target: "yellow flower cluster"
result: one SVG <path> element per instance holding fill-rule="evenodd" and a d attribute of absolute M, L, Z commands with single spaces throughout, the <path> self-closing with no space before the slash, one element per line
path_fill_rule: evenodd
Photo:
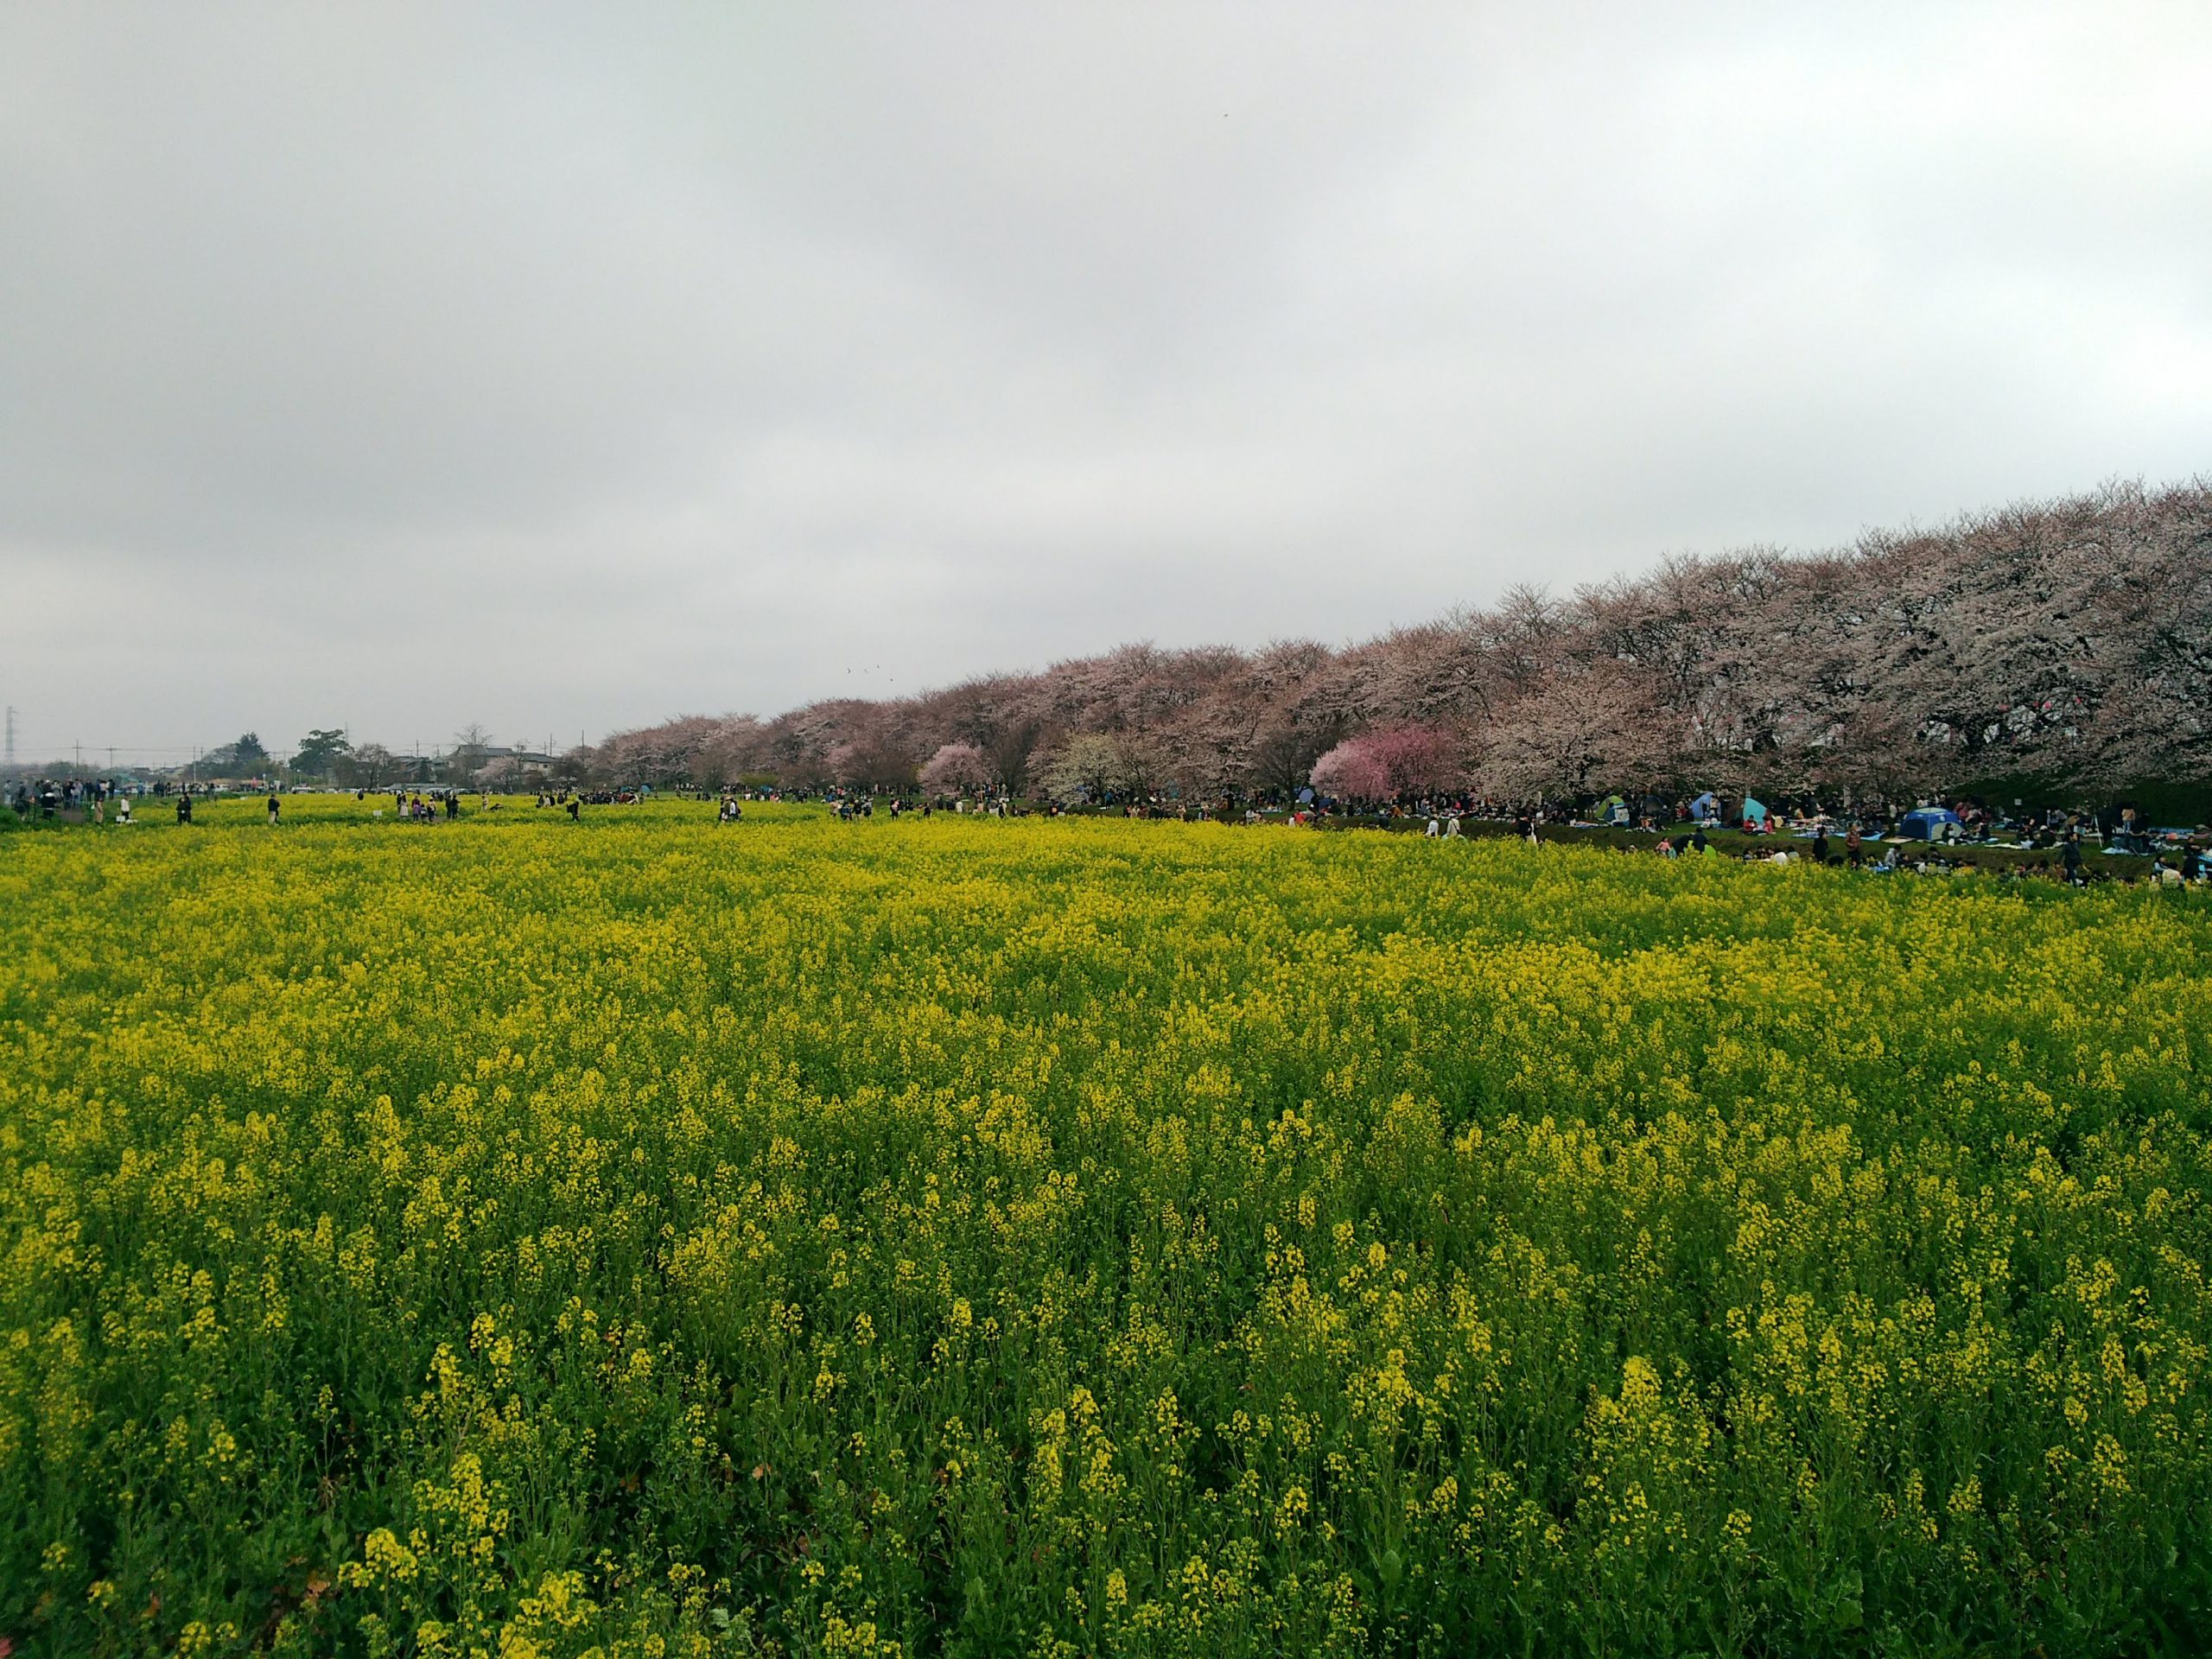
<path fill-rule="evenodd" d="M 21 1650 L 549 1655 L 1621 1651 L 2125 1650 L 2171 1644 L 2211 1599 L 2212 912 L 2193 895 L 1900 883 L 1580 850 L 1109 821 L 830 820 L 791 809 L 721 828 L 690 803 L 403 827 L 335 798 L 103 836 L 18 835 L 0 848 L 0 1633 Z"/>

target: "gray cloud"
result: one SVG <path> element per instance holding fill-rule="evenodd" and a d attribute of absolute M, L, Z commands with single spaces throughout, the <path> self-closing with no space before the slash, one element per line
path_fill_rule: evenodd
<path fill-rule="evenodd" d="M 1688 548 L 1837 542 L 1860 530 L 2131 475 L 2187 476 L 2212 456 L 2210 22 L 2196 5 L 1799 10 L 1758 6 L 967 8 L 13 7 L 0 14 L 0 696 L 22 708 L 27 746 L 214 742 L 251 726 L 279 743 L 330 719 L 397 744 L 477 720 L 517 738 L 937 683 L 1116 643 L 1361 635 L 1532 579 L 1569 585 Z"/>

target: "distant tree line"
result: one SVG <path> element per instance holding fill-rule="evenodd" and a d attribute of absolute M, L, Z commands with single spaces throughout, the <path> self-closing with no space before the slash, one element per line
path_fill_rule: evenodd
<path fill-rule="evenodd" d="M 211 749 L 176 771 L 176 776 L 188 782 L 322 785 L 370 790 L 397 787 L 505 788 L 547 787 L 555 780 L 579 781 L 581 760 L 495 745 L 483 725 L 472 723 L 454 734 L 449 744 L 429 754 L 401 754 L 375 742 L 353 743 L 343 728 L 313 728 L 299 740 L 288 759 L 273 754 L 254 732 Z"/>
<path fill-rule="evenodd" d="M 1669 557 L 1647 575 L 1585 587 L 1565 597 L 1518 587 L 1497 603 L 1342 649 L 1294 639 L 1253 651 L 1131 645 L 1032 673 L 989 676 L 906 699 L 817 702 L 772 718 L 689 716 L 617 735 L 573 759 L 582 773 L 627 781 L 899 787 L 1023 793 L 1283 797 L 1310 783 L 1331 794 L 1368 798 L 1459 790 L 1521 800 L 1559 800 L 1616 790 L 1853 791 L 1872 798 L 2010 785 L 2093 792 L 2212 779 L 2212 486 L 2197 483 L 2153 491 L 2129 483 L 2053 503 L 2018 505 L 1929 531 L 1869 533 L 1848 549 L 1808 556 L 1758 549 L 1715 557 Z"/>

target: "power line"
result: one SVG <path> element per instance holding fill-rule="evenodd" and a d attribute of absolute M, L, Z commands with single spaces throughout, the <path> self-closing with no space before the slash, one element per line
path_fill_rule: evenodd
<path fill-rule="evenodd" d="M 82 747 L 102 750 L 111 749 L 119 754 L 157 754 L 165 753 L 190 754 L 199 752 L 200 746 L 188 744 L 168 745 L 144 744 L 74 744 L 73 740 L 73 747 Z M 19 746 L 29 747 L 20 740 Z"/>

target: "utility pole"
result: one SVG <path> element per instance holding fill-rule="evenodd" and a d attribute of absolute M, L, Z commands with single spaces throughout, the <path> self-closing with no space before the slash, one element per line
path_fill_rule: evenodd
<path fill-rule="evenodd" d="M 12 769 L 16 760 L 16 734 L 17 711 L 13 705 L 6 707 L 5 715 L 4 765 Z"/>

